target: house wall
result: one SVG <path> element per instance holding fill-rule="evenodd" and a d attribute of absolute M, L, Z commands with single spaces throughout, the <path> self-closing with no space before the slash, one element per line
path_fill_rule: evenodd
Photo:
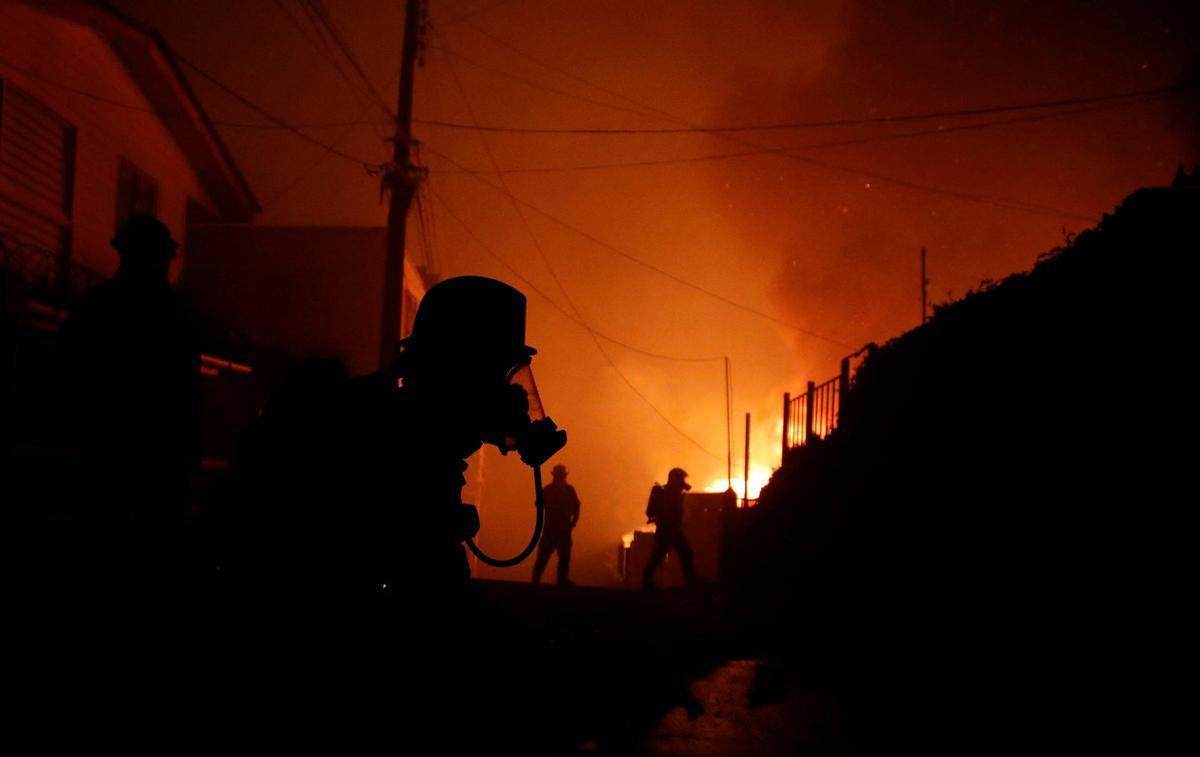
<path fill-rule="evenodd" d="M 195 172 L 158 114 L 120 106 L 71 91 L 78 90 L 139 108 L 152 108 L 112 47 L 96 31 L 56 17 L 12 0 L 0 0 L 0 78 L 20 88 L 70 122 L 76 129 L 74 184 L 71 218 L 71 260 L 107 275 L 115 270 L 118 260 L 109 243 L 115 230 L 118 163 L 123 156 L 158 182 L 157 214 L 171 229 L 177 240 L 184 241 L 186 212 L 189 197 L 210 210 L 214 206 Z M 0 181 L 0 191 L 12 200 L 19 200 L 20 189 Z M 172 277 L 178 280 L 188 252 L 184 248 L 173 266 Z"/>
<path fill-rule="evenodd" d="M 297 357 L 338 357 L 356 374 L 368 373 L 378 366 L 386 229 L 382 227 L 267 227 L 230 224 L 192 226 L 187 242 L 192 254 L 180 284 L 184 294 L 196 311 L 249 338 L 257 348 L 282 351 Z M 424 292 L 421 274 L 406 260 L 405 273 L 406 291 L 403 335 Z"/>

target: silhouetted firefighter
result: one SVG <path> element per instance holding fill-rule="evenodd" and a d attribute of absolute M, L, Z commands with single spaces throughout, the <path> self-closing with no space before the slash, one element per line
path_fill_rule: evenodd
<path fill-rule="evenodd" d="M 200 440 L 199 352 L 183 305 L 168 282 L 168 269 L 178 247 L 167 226 L 149 215 L 130 216 L 111 242 L 122 260 L 114 278 L 87 292 L 72 310 L 64 328 L 83 474 L 78 505 L 81 519 L 98 527 L 92 546 L 110 558 L 136 561 L 145 557 L 146 548 L 167 556 L 179 548 L 172 540 L 183 533 L 190 476 L 199 460 Z M 133 538 L 129 543 L 105 543 L 106 537 Z M 148 574 L 161 570 L 161 566 L 143 565 L 138 568 Z"/>
<path fill-rule="evenodd" d="M 656 524 L 654 548 L 646 567 L 643 579 L 644 588 L 654 588 L 654 575 L 669 551 L 674 548 L 679 558 L 685 578 L 689 586 L 699 583 L 694 569 L 691 549 L 683 533 L 683 494 L 692 487 L 686 482 L 687 474 L 682 468 L 674 468 L 669 471 L 667 484 L 663 486 L 656 484 L 651 491 L 646 512 L 648 522 Z"/>
<path fill-rule="evenodd" d="M 572 544 L 572 532 L 578 521 L 580 513 L 580 502 L 574 487 L 567 483 L 568 471 L 564 465 L 558 464 L 552 470 L 552 482 L 544 488 L 545 510 L 545 524 L 533 570 L 532 583 L 538 584 L 552 553 L 558 552 L 557 583 L 561 585 L 570 585 L 569 572 Z"/>
<path fill-rule="evenodd" d="M 272 591 L 331 592 L 340 597 L 397 592 L 417 600 L 450 601 L 464 589 L 470 574 L 462 543 L 479 530 L 476 510 L 460 501 L 467 458 L 486 443 L 517 453 L 530 465 L 539 464 L 566 441 L 550 420 L 530 421 L 530 402 L 539 403 L 520 383 L 536 351 L 525 344 L 525 296 L 501 282 L 479 277 L 461 277 L 441 282 L 430 289 L 420 303 L 411 336 L 402 342 L 396 361 L 384 370 L 353 380 L 336 360 L 303 363 L 243 438 L 231 462 L 229 487 L 234 497 L 217 529 L 223 536 L 222 572 L 242 584 L 272 586 Z"/>

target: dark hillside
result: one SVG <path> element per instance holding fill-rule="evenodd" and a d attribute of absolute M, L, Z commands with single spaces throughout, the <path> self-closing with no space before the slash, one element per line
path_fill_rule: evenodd
<path fill-rule="evenodd" d="M 1055 735 L 1073 744 L 1125 736 L 1139 744 L 1161 737 L 1168 713 L 1158 708 L 1167 680 L 1183 673 L 1184 625 L 1195 586 L 1186 572 L 1195 539 L 1191 484 L 1195 402 L 1184 381 L 1195 324 L 1196 255 L 1200 250 L 1200 176 L 1180 174 L 1171 187 L 1138 190 L 1097 226 L 1044 256 L 1033 270 L 994 283 L 937 310 L 930 322 L 872 351 L 855 374 L 837 433 L 823 443 L 794 451 L 765 491 L 743 541 L 737 566 L 748 605 L 800 657 L 821 650 L 807 672 L 830 676 L 865 727 L 856 730 L 889 743 L 905 733 L 917 744 L 974 747 Z"/>

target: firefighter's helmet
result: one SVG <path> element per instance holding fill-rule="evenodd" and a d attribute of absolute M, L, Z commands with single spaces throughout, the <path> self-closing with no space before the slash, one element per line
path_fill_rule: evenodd
<path fill-rule="evenodd" d="M 668 474 L 668 485 L 677 484 L 685 490 L 690 490 L 691 486 L 686 481 L 688 474 L 684 469 L 676 467 L 670 470 Z"/>
<path fill-rule="evenodd" d="M 517 366 L 527 364 L 536 351 L 525 343 L 526 297 L 513 287 L 493 279 L 475 276 L 463 276 L 444 280 L 430 288 L 420 302 L 414 321 L 411 335 L 400 342 L 401 352 L 417 360 L 453 358 L 458 355 L 460 361 L 497 365 Z"/>

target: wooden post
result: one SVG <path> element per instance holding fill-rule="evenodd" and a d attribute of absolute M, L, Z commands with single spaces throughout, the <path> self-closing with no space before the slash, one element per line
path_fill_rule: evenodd
<path fill-rule="evenodd" d="M 791 399 L 790 394 L 785 392 L 783 400 L 783 416 L 781 462 L 781 466 L 789 448 Z"/>
<path fill-rule="evenodd" d="M 417 190 L 421 173 L 412 160 L 411 120 L 415 71 L 421 39 L 422 16 L 420 0 L 407 0 L 395 132 L 393 138 L 393 158 L 382 176 L 383 187 L 389 194 L 380 331 L 379 353 L 380 367 L 387 368 L 395 360 L 396 346 L 401 334 L 401 321 L 403 309 L 406 220 L 410 206 Z"/>
<path fill-rule="evenodd" d="M 927 311 L 927 294 L 929 281 L 926 274 L 926 256 L 927 258 L 926 248 L 922 246 L 920 252 L 921 298 L 921 319 L 920 323 L 923 324 L 928 320 Z"/>
<path fill-rule="evenodd" d="M 846 396 L 848 392 L 850 379 L 850 358 L 846 357 L 841 360 L 838 388 L 838 398 L 836 411 L 837 415 L 837 419 L 835 423 L 835 428 L 840 422 L 841 416 Z"/>
<path fill-rule="evenodd" d="M 731 433 L 732 416 L 731 403 L 732 399 L 731 378 L 731 369 L 729 357 L 724 357 L 726 414 L 727 440 L 727 481 L 731 487 L 732 477 L 732 440 Z"/>
<path fill-rule="evenodd" d="M 750 455 L 750 444 L 751 416 L 748 411 L 745 416 L 745 439 L 744 460 L 743 483 L 743 507 L 747 504 L 749 499 L 748 482 L 749 477 Z"/>
<path fill-rule="evenodd" d="M 807 382 L 807 389 L 805 397 L 805 415 L 804 436 L 802 444 L 807 444 L 812 437 L 813 433 L 814 423 L 815 382 L 811 380 Z"/>

